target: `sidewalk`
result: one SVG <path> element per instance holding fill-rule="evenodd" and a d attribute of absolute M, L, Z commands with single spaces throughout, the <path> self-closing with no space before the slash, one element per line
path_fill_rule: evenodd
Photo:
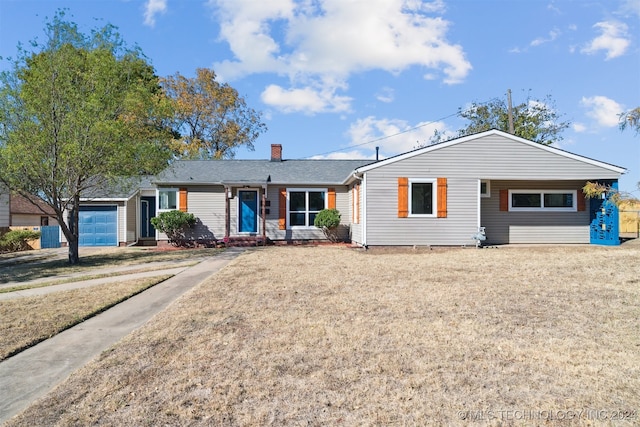
<path fill-rule="evenodd" d="M 188 268 L 169 279 L 127 300 L 102 313 L 0 363 L 0 423 L 3 423 L 27 407 L 32 402 L 45 394 L 72 373 L 131 332 L 141 326 L 157 313 L 163 310 L 178 297 L 221 269 L 243 252 L 245 248 L 231 248 L 220 254 L 208 258 L 196 265 Z M 156 275 L 160 272 L 151 272 Z M 130 276 L 118 276 L 124 278 Z"/>

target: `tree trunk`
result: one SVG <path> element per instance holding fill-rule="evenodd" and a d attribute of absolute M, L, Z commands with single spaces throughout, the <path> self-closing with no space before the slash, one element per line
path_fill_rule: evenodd
<path fill-rule="evenodd" d="M 80 263 L 79 252 L 79 206 L 80 200 L 78 196 L 76 196 L 73 201 L 68 219 L 69 226 L 65 235 L 67 239 L 69 251 L 68 252 L 69 264 L 76 265 Z"/>

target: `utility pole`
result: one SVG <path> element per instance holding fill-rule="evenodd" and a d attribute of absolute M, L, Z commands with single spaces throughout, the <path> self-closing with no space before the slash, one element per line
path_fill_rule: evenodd
<path fill-rule="evenodd" d="M 507 93 L 508 97 L 508 115 L 509 129 L 509 133 L 514 134 L 515 134 L 514 126 L 513 121 L 512 100 L 511 97 L 511 89 L 508 89 Z"/>

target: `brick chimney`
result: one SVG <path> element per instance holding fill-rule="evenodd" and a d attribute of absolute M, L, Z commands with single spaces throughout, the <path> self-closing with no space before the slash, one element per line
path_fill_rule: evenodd
<path fill-rule="evenodd" d="M 282 161 L 282 145 L 280 144 L 271 144 L 271 161 L 277 162 Z"/>

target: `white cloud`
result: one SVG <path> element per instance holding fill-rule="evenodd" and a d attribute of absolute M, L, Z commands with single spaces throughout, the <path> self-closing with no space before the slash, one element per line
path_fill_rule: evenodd
<path fill-rule="evenodd" d="M 413 125 L 404 120 L 396 119 L 380 119 L 370 116 L 352 123 L 347 133 L 352 145 L 357 146 L 370 142 L 370 144 L 366 144 L 362 149 L 374 151 L 376 146 L 380 147 L 380 152 L 384 155 L 389 156 L 405 152 L 413 149 L 419 146 L 428 144 L 435 131 L 443 132 L 447 131 L 445 123 L 439 122 L 423 122 Z"/>
<path fill-rule="evenodd" d="M 376 95 L 376 99 L 382 102 L 386 103 L 390 103 L 394 101 L 395 93 L 393 89 L 388 87 L 383 87 Z"/>
<path fill-rule="evenodd" d="M 304 112 L 310 114 L 325 112 L 344 112 L 349 110 L 351 98 L 344 96 L 339 96 L 335 94 L 335 90 L 316 90 L 310 87 L 290 89 L 285 89 L 280 86 L 272 84 L 267 87 L 261 95 L 261 99 L 265 104 L 270 105 L 285 112 Z"/>
<path fill-rule="evenodd" d="M 640 18 L 640 0 L 623 0 L 622 3 L 619 14 L 620 13 L 624 15 L 635 15 Z"/>
<path fill-rule="evenodd" d="M 145 4 L 144 20 L 144 24 L 151 27 L 155 26 L 155 18 L 157 14 L 161 13 L 165 13 L 167 8 L 167 0 L 147 0 Z"/>
<path fill-rule="evenodd" d="M 604 96 L 594 96 L 592 97 L 583 97 L 580 102 L 581 106 L 587 109 L 586 115 L 595 120 L 599 126 L 614 127 L 618 125 L 619 119 L 619 114 L 624 111 L 624 106 L 611 99 Z"/>
<path fill-rule="evenodd" d="M 602 50 L 606 51 L 606 59 L 608 60 L 623 55 L 626 51 L 630 44 L 630 40 L 627 33 L 628 29 L 626 24 L 616 21 L 605 21 L 596 23 L 593 27 L 599 30 L 602 34 L 595 38 L 586 46 L 580 52 L 590 54 L 594 54 Z"/>
<path fill-rule="evenodd" d="M 209 0 L 209 4 L 214 7 L 221 25 L 220 37 L 228 43 L 235 59 L 213 64 L 220 78 L 230 80 L 254 73 L 275 73 L 288 77 L 293 88 L 318 84 L 329 89 L 346 89 L 349 77 L 354 74 L 375 69 L 397 74 L 410 67 L 421 67 L 425 69 L 425 78 L 435 75 L 447 84 L 461 83 L 472 69 L 461 46 L 447 41 L 447 35 L 450 23 L 436 14 L 444 12 L 443 1 L 426 2 L 419 0 L 358 0 L 354 1 L 334 0 L 278 0 L 259 2 L 252 0 Z"/>
<path fill-rule="evenodd" d="M 587 129 L 587 128 L 584 124 L 577 122 L 575 123 L 573 123 L 572 126 L 573 130 L 578 133 L 582 133 L 586 131 Z"/>
<path fill-rule="evenodd" d="M 311 159 L 330 159 L 341 160 L 362 159 L 366 159 L 375 160 L 375 153 L 372 157 L 372 153 L 368 152 L 364 152 L 360 150 L 353 150 L 351 151 L 340 151 L 327 154 L 323 155 L 312 156 Z M 382 157 L 378 158 L 381 159 Z"/>
<path fill-rule="evenodd" d="M 534 39 L 530 44 L 530 46 L 538 46 L 545 43 L 551 42 L 557 39 L 557 38 L 561 33 L 559 30 L 555 29 L 550 31 L 549 30 L 548 36 L 547 38 L 541 37 Z"/>

